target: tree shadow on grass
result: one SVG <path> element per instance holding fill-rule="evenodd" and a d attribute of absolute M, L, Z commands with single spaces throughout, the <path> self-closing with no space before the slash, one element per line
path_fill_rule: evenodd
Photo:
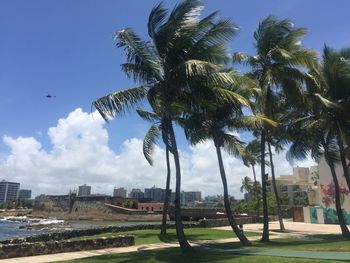
<path fill-rule="evenodd" d="M 158 234 L 158 237 L 161 242 L 168 243 L 172 243 L 178 241 L 177 238 L 176 234 L 170 233 L 172 234 L 168 234 L 168 232 L 166 235 L 162 235 Z"/>
<path fill-rule="evenodd" d="M 304 237 L 296 238 L 283 238 L 273 239 L 268 242 L 256 241 L 253 242 L 253 246 L 250 248 L 243 247 L 239 242 L 217 243 L 207 245 L 210 247 L 221 249 L 255 249 L 253 248 L 266 249 L 272 248 L 279 249 L 277 248 L 283 249 L 287 248 L 292 250 L 294 246 L 295 249 L 308 250 L 313 247 L 317 250 L 317 245 L 325 244 L 329 245 L 328 250 L 333 250 L 329 247 L 333 246 L 335 251 L 337 250 L 337 242 L 347 241 L 339 235 L 334 235 L 331 234 L 327 235 L 312 235 Z M 322 248 L 319 249 L 322 250 Z"/>

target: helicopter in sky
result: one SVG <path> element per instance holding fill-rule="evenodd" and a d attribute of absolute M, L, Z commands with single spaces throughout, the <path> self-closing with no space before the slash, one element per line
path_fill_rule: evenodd
<path fill-rule="evenodd" d="M 49 92 L 46 96 L 46 98 L 50 98 L 48 99 L 52 98 L 56 98 L 56 95 L 51 95 Z"/>

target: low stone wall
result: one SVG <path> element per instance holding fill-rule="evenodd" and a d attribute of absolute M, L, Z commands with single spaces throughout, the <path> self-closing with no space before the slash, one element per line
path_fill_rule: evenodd
<path fill-rule="evenodd" d="M 115 247 L 123 247 L 135 245 L 134 236 L 120 236 L 118 237 L 80 240 L 72 241 L 68 240 L 58 241 L 38 242 L 32 243 L 10 244 L 0 246 L 0 259 L 29 256 L 49 254 L 58 253 L 78 251 L 87 250 L 91 250 L 108 248 Z"/>
<path fill-rule="evenodd" d="M 137 230 L 156 229 L 160 229 L 161 225 L 154 225 L 146 224 L 144 225 L 122 226 L 115 226 L 103 227 L 87 229 L 73 230 L 43 234 L 22 238 L 18 238 L 7 240 L 1 241 L 0 244 L 20 244 L 28 242 L 30 243 L 37 242 L 46 242 L 54 240 L 64 240 L 84 236 L 89 236 L 107 233 L 116 232 L 114 233 L 132 231 Z M 197 223 L 188 223 L 183 225 L 185 227 L 202 227 Z M 169 228 L 175 228 L 175 225 L 169 224 L 166 226 Z"/>
<path fill-rule="evenodd" d="M 0 240 L 0 244 L 17 244 L 39 242 L 46 242 L 56 240 L 66 240 L 77 237 L 99 235 L 99 234 L 115 232 L 113 233 L 119 233 L 137 230 L 153 230 L 151 229 L 159 230 L 162 226 L 159 224 L 139 224 L 141 225 L 123 226 L 113 226 L 84 229 L 71 230 L 59 232 L 55 232 L 46 234 L 41 234 L 27 237 L 23 238 L 18 238 L 1 241 Z M 221 219 L 214 219 L 200 220 L 199 222 L 189 223 L 184 223 L 184 227 L 187 228 L 213 227 L 228 226 L 229 224 L 227 218 Z M 236 218 L 237 225 L 244 224 L 255 223 L 255 218 L 251 217 L 244 217 L 240 218 Z M 175 228 L 175 224 L 167 224 L 167 228 Z"/>

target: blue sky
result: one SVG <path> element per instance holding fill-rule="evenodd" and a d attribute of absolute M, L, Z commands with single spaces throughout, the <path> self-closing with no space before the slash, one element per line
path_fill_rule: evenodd
<path fill-rule="evenodd" d="M 2 0 L 0 12 L 0 91 L 0 136 L 21 137 L 34 137 L 47 152 L 52 150 L 52 141 L 47 132 L 50 127 L 56 126 L 60 118 L 65 118 L 77 108 L 82 108 L 84 112 L 90 112 L 91 102 L 95 99 L 110 92 L 120 89 L 135 86 L 120 70 L 120 64 L 124 62 L 123 52 L 115 47 L 112 38 L 113 33 L 127 27 L 131 27 L 143 37 L 147 37 L 146 32 L 146 25 L 149 12 L 158 1 L 122 0 L 118 1 L 106 0 L 102 1 L 92 0 L 30 0 Z M 336 48 L 344 47 L 350 44 L 349 28 L 350 24 L 350 2 L 345 0 L 333 1 L 300 0 L 292 1 L 267 1 L 249 0 L 243 1 L 207 0 L 204 14 L 217 10 L 221 10 L 221 16 L 232 19 L 240 28 L 240 32 L 230 45 L 231 52 L 240 51 L 254 53 L 253 40 L 253 32 L 261 20 L 269 14 L 282 18 L 289 18 L 298 26 L 307 27 L 308 33 L 303 42 L 306 47 L 322 51 L 324 43 Z M 122 142 L 133 137 L 142 138 L 148 125 L 132 114 L 105 126 L 109 134 L 108 144 L 112 150 L 119 152 Z M 5 160 L 13 149 L 1 140 L 0 145 L 0 158 Z M 179 133 L 182 150 L 189 151 L 184 140 Z M 172 6 L 176 1 L 165 1 L 165 5 Z M 58 96 L 47 100 L 47 93 Z"/>

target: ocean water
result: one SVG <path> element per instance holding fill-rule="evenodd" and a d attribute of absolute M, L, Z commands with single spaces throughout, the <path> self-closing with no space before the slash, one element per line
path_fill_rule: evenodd
<path fill-rule="evenodd" d="M 39 234 L 47 233 L 49 231 L 45 230 L 34 230 L 20 229 L 19 227 L 25 224 L 26 223 L 20 222 L 9 221 L 4 219 L 0 219 L 0 240 L 4 240 L 19 237 L 24 237 Z"/>
<path fill-rule="evenodd" d="M 79 229 L 93 228 L 107 226 L 126 226 L 142 224 L 160 224 L 160 222 L 142 222 L 120 221 L 90 221 L 86 220 L 76 221 L 67 221 L 68 225 L 65 229 L 53 229 L 47 230 L 49 229 L 38 230 L 20 229 L 19 227 L 28 223 L 12 221 L 5 219 L 0 219 L 0 241 L 14 238 L 30 236 L 40 234 L 44 234 L 49 232 L 62 231 L 66 229 Z M 42 225 L 63 222 L 63 220 L 49 219 L 43 219 L 36 223 L 30 223 L 33 224 L 38 224 Z"/>

